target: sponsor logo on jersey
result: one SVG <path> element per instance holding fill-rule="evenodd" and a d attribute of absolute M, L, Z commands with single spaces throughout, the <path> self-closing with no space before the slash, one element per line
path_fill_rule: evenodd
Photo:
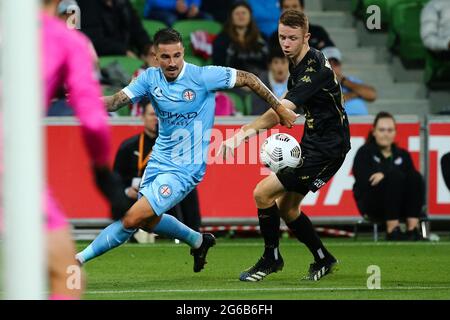
<path fill-rule="evenodd" d="M 157 97 L 161 97 L 163 96 L 161 88 L 157 87 L 155 87 L 153 91 L 154 95 Z"/>
<path fill-rule="evenodd" d="M 319 179 L 316 179 L 313 183 L 316 188 L 319 189 L 326 184 L 323 180 Z"/>
<path fill-rule="evenodd" d="M 306 83 L 310 83 L 312 82 L 310 77 L 305 75 L 305 77 L 304 75 L 301 79 L 301 81 Z"/>
<path fill-rule="evenodd" d="M 231 70 L 230 68 L 226 68 L 226 81 L 225 83 L 227 88 L 231 87 L 230 86 L 231 78 L 232 74 L 231 76 Z"/>

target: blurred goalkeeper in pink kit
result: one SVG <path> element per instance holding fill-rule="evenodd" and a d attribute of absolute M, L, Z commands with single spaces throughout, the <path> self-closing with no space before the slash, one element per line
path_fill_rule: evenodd
<path fill-rule="evenodd" d="M 94 67 L 94 53 L 88 40 L 78 31 L 68 29 L 65 23 L 56 17 L 57 6 L 61 0 L 43 0 L 43 9 L 41 13 L 41 69 L 45 91 L 45 105 L 48 110 L 51 100 L 59 89 L 64 89 L 68 94 L 69 104 L 74 108 L 75 114 L 80 122 L 84 141 L 91 161 L 96 182 L 98 187 L 106 198 L 113 202 L 113 206 L 121 199 L 119 194 L 123 193 L 117 183 L 118 181 L 111 172 L 108 164 L 110 157 L 110 135 L 107 123 L 107 112 L 101 100 L 101 90 L 98 82 L 95 78 Z M 67 279 L 71 274 L 67 274 L 67 268 L 72 265 L 78 265 L 75 259 L 75 248 L 71 236 L 70 229 L 62 212 L 48 188 L 45 195 L 45 211 L 47 219 L 47 231 L 48 267 L 51 295 L 50 299 L 80 299 L 83 289 L 68 289 L 66 283 Z"/>

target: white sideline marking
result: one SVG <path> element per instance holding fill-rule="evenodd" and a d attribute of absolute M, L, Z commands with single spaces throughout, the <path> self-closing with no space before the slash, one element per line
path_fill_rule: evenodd
<path fill-rule="evenodd" d="M 433 246 L 450 246 L 450 242 L 359 242 L 337 243 L 327 243 L 325 240 L 325 245 L 328 247 L 347 247 L 370 246 Z M 125 244 L 120 247 L 145 248 L 167 248 L 165 247 L 181 248 L 173 243 L 166 243 L 160 244 L 157 243 L 153 244 Z M 243 247 L 241 246 L 258 247 L 263 246 L 263 242 L 260 243 L 256 242 L 247 242 L 225 243 L 220 243 L 220 241 L 217 241 L 217 246 L 220 247 Z M 299 246 L 299 242 L 293 241 L 294 242 L 282 243 L 280 245 L 281 247 L 292 246 Z"/>
<path fill-rule="evenodd" d="M 392 287 L 382 288 L 378 290 L 370 290 L 364 287 L 334 287 L 312 288 L 303 287 L 281 288 L 232 288 L 224 289 L 219 288 L 203 289 L 165 289 L 143 290 L 107 290 L 87 291 L 83 294 L 89 294 L 93 295 L 98 294 L 115 294 L 138 293 L 197 293 L 220 292 L 253 292 L 276 291 L 296 291 L 300 292 L 305 291 L 365 291 L 369 292 L 386 291 L 403 291 L 426 290 L 443 290 L 450 289 L 450 286 L 434 287 L 419 287 Z"/>

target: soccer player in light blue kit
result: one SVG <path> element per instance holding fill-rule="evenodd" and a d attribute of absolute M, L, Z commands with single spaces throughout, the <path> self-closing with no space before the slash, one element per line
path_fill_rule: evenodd
<path fill-rule="evenodd" d="M 200 67 L 184 62 L 184 50 L 180 33 L 168 27 L 157 32 L 154 37 L 154 42 L 159 68 L 149 68 L 134 80 L 129 86 L 112 96 L 104 97 L 108 111 L 114 111 L 127 104 L 136 102 L 145 97 L 149 98 L 159 119 L 159 134 L 146 168 L 141 182 L 138 201 L 128 210 L 123 219 L 113 223 L 103 230 L 91 244 L 75 257 L 82 264 L 124 243 L 139 228 L 162 235 L 181 240 L 189 245 L 194 259 L 194 272 L 200 272 L 205 265 L 207 250 L 216 243 L 213 234 L 202 234 L 192 230 L 174 217 L 164 213 L 182 200 L 202 179 L 205 173 L 208 147 L 214 119 L 215 103 L 215 91 L 230 88 L 247 86 L 267 102 L 275 111 L 272 115 L 285 126 L 292 127 L 297 116 L 294 112 L 282 106 L 279 100 L 264 85 L 256 76 L 250 73 L 230 68 L 214 66 Z"/>

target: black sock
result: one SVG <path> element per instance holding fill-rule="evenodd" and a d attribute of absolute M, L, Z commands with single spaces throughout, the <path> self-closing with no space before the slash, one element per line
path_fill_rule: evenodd
<path fill-rule="evenodd" d="M 335 259 L 327 250 L 324 246 L 322 242 L 316 232 L 309 218 L 302 211 L 297 219 L 287 224 L 287 225 L 297 238 L 300 241 L 305 244 L 313 255 L 316 262 L 318 262 L 324 259 Z"/>
<path fill-rule="evenodd" d="M 264 239 L 265 245 L 264 257 L 272 259 L 278 260 L 279 256 L 278 246 L 279 246 L 280 217 L 278 212 L 278 208 L 276 204 L 271 207 L 264 209 L 258 209 L 258 214 L 260 229 L 262 235 Z"/>

